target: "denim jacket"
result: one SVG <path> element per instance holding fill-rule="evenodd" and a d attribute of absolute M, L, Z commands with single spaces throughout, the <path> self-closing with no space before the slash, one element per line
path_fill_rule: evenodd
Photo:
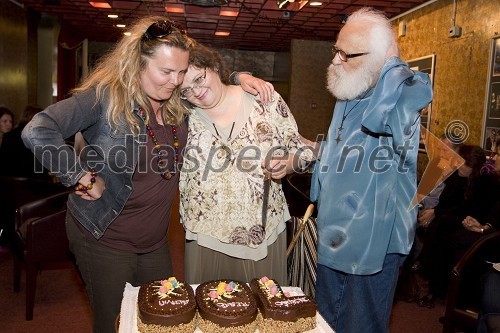
<path fill-rule="evenodd" d="M 100 177 L 104 179 L 106 187 L 100 199 L 93 201 L 84 200 L 75 194 L 70 195 L 68 201 L 68 208 L 75 218 L 98 239 L 103 235 L 105 230 L 123 209 L 133 190 L 132 179 L 138 160 L 139 144 L 146 142 L 145 124 L 141 126 L 141 132 L 139 136 L 134 137 L 126 125 L 121 125 L 116 129 L 111 128 L 106 118 L 106 110 L 108 102 L 107 94 L 97 102 L 95 90 L 89 90 L 66 99 L 50 106 L 35 116 L 23 131 L 22 136 L 25 145 L 33 151 L 37 159 L 66 186 L 73 186 L 90 168 L 94 168 Z M 81 130 L 87 145 L 77 157 L 72 146 L 65 144 L 65 140 Z M 132 111 L 140 118 L 136 110 Z"/>

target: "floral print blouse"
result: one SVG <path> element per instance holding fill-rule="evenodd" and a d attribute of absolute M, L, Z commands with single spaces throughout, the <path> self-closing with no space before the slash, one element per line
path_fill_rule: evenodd
<path fill-rule="evenodd" d="M 280 181 L 272 180 L 270 185 L 265 232 L 262 227 L 262 212 L 264 188 L 264 176 L 261 164 L 267 153 L 283 153 L 286 149 L 289 153 L 301 156 L 310 156 L 309 152 L 300 140 L 296 123 L 287 105 L 279 94 L 275 92 L 272 103 L 263 104 L 254 96 L 244 93 L 240 120 L 238 126 L 234 127 L 237 131 L 226 136 L 221 130 L 214 129 L 207 115 L 200 109 L 196 108 L 189 119 L 188 143 L 184 156 L 184 162 L 180 177 L 180 209 L 181 221 L 192 239 L 197 239 L 199 244 L 234 256 L 238 256 L 231 248 L 230 244 L 238 247 L 244 246 L 250 251 L 262 245 L 271 244 L 277 237 L 276 232 L 284 231 L 284 222 L 290 218 L 287 205 Z M 197 235 L 212 241 L 200 244 L 200 239 Z"/>

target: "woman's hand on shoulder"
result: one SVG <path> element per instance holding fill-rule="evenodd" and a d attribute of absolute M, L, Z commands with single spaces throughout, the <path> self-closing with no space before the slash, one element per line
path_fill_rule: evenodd
<path fill-rule="evenodd" d="M 272 84 L 268 82 L 245 73 L 238 73 L 238 80 L 243 90 L 253 95 L 259 95 L 261 101 L 266 104 L 272 101 L 273 98 L 274 88 Z"/>

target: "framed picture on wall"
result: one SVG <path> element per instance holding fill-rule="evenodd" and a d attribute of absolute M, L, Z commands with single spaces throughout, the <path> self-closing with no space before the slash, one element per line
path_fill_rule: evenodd
<path fill-rule="evenodd" d="M 491 151 L 491 147 L 493 138 L 499 139 L 500 135 L 500 35 L 497 35 L 492 38 L 489 68 L 487 80 L 487 87 L 485 103 L 485 113 L 482 136 L 483 148 L 487 151 Z"/>
<path fill-rule="evenodd" d="M 494 61 L 493 72 L 493 76 L 500 76 L 500 38 L 496 38 L 494 46 Z"/>
<path fill-rule="evenodd" d="M 491 84 L 491 86 L 490 103 L 489 108 L 488 118 L 493 119 L 500 119 L 500 82 L 495 82 Z"/>
<path fill-rule="evenodd" d="M 491 127 L 487 127 L 486 130 L 485 140 L 483 144 L 484 149 L 489 152 L 494 150 L 496 144 L 496 140 L 500 137 L 500 128 Z"/>
<path fill-rule="evenodd" d="M 409 60 L 407 62 L 409 66 L 412 70 L 417 70 L 424 73 L 428 74 L 430 78 L 432 83 L 433 83 L 435 67 L 435 54 Z M 426 129 L 430 131 L 431 124 L 432 108 L 432 102 L 421 112 L 421 126 L 425 127 Z"/>

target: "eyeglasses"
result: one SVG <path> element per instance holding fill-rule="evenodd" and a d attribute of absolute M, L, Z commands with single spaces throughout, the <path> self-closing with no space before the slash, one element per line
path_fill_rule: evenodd
<path fill-rule="evenodd" d="M 195 87 L 196 88 L 200 88 L 205 82 L 207 73 L 207 68 L 205 68 L 205 70 L 204 74 L 200 76 L 195 79 L 192 86 L 180 90 L 180 98 L 184 100 L 186 100 L 191 97 L 193 96 Z"/>
<path fill-rule="evenodd" d="M 347 53 L 344 51 L 335 47 L 336 46 L 332 46 L 332 50 L 334 58 L 337 54 L 338 54 L 341 61 L 346 62 L 348 61 L 348 59 L 365 55 L 369 54 L 368 52 L 364 53 L 357 53 L 353 54 Z"/>
<path fill-rule="evenodd" d="M 185 34 L 185 31 L 182 26 L 179 25 L 174 22 L 165 20 L 160 20 L 150 25 L 146 31 L 143 35 L 141 41 L 147 41 L 153 39 L 160 39 L 165 37 L 171 34 L 175 30 L 179 31 L 181 34 Z"/>

